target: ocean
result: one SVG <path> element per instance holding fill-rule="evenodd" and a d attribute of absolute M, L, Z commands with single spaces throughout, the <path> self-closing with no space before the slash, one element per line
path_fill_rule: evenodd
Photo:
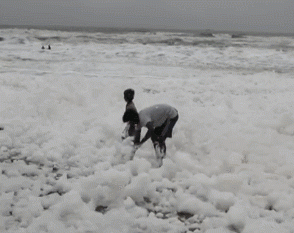
<path fill-rule="evenodd" d="M 209 31 L 183 32 L 169 32 L 138 30 L 131 30 L 97 29 L 98 31 L 84 29 L 80 28 L 75 31 L 68 29 L 67 31 L 57 30 L 25 29 L 1 29 L 1 62 L 11 61 L 18 63 L 21 67 L 22 62 L 41 62 L 37 55 L 42 55 L 41 47 L 51 45 L 52 51 L 50 59 L 53 55 L 56 62 L 62 61 L 67 63 L 78 54 L 83 54 L 90 59 L 98 61 L 110 61 L 118 59 L 125 62 L 148 65 L 161 64 L 172 66 L 184 66 L 203 70 L 207 69 L 214 70 L 233 70 L 247 72 L 257 72 L 268 71 L 288 73 L 293 71 L 293 52 L 294 48 L 293 35 L 274 35 L 242 33 L 238 32 L 234 33 L 224 33 L 220 32 L 214 33 Z M 94 57 L 87 54 L 89 49 L 91 49 Z M 46 63 L 46 57 L 40 58 Z M 164 48 L 165 53 L 159 52 Z M 109 50 L 106 55 L 105 50 Z"/>
<path fill-rule="evenodd" d="M 1 27 L 0 32 L 0 127 L 4 128 L 0 133 L 0 232 L 11 233 L 61 232 L 66 233 L 149 233 L 158 232 L 181 233 L 185 232 L 218 233 L 240 232 L 245 233 L 294 232 L 294 142 L 294 36 L 252 33 L 201 31 L 185 31 L 64 28 L 23 28 Z M 123 91 L 132 87 L 135 91 L 134 102 L 138 110 L 160 103 L 169 104 L 177 109 L 180 117 L 174 128 L 173 137 L 166 140 L 167 153 L 162 166 L 158 164 L 152 144 L 149 140 L 138 149 L 133 160 L 129 159 L 133 148 L 131 138 L 122 141 L 121 134 L 125 126 L 121 119 L 127 105 L 123 98 Z"/>

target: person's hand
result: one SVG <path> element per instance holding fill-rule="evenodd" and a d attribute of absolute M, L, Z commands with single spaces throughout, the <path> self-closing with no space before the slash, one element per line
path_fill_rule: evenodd
<path fill-rule="evenodd" d="M 140 142 L 134 142 L 134 146 L 141 146 L 142 143 Z"/>
<path fill-rule="evenodd" d="M 164 137 L 162 136 L 158 136 L 157 140 L 159 140 L 157 141 L 161 143 L 164 142 Z"/>
<path fill-rule="evenodd" d="M 137 142 L 135 143 L 134 144 L 134 148 L 137 150 L 142 144 L 143 143 Z"/>

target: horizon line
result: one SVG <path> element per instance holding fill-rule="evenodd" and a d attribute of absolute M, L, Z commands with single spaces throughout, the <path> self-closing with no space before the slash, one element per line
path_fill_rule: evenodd
<path fill-rule="evenodd" d="M 277 35 L 294 36 L 294 32 L 274 32 L 252 31 L 247 31 L 237 30 L 233 31 L 227 30 L 203 29 L 188 29 L 166 28 L 165 29 L 159 28 L 150 28 L 142 27 L 144 28 L 132 27 L 122 27 L 100 26 L 102 27 L 94 26 L 83 26 L 61 25 L 14 25 L 0 24 L 0 29 L 13 28 L 29 29 L 50 30 L 74 31 L 100 32 L 110 33 L 121 32 L 140 32 L 144 33 L 151 32 L 166 32 L 199 33 L 213 33 L 217 34 L 221 33 L 243 35 L 247 34 L 248 35 Z"/>

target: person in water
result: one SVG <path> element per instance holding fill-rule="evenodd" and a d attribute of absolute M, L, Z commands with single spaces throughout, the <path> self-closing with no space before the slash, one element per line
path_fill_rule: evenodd
<path fill-rule="evenodd" d="M 130 88 L 131 89 L 126 89 L 124 92 L 124 99 L 126 102 L 126 111 L 129 110 L 131 110 L 137 112 L 137 110 L 133 101 L 135 93 L 135 91 L 134 90 Z M 129 136 L 134 136 L 135 132 L 135 124 L 132 122 L 128 122 L 128 125 L 126 127 L 124 134 L 125 134 L 122 138 L 124 139 Z"/>
<path fill-rule="evenodd" d="M 138 113 L 132 109 L 128 109 L 123 116 L 123 122 L 130 122 L 136 125 L 134 143 L 134 147 L 138 148 L 150 138 L 151 138 L 156 154 L 156 156 L 160 163 L 160 167 L 162 164 L 162 160 L 166 155 L 166 146 L 165 142 L 166 138 L 172 138 L 172 132 L 175 125 L 178 120 L 179 116 L 177 109 L 169 105 L 165 104 L 158 104 L 153 106 L 146 108 L 142 110 Z M 148 130 L 142 140 L 140 140 L 142 127 L 146 127 Z"/>

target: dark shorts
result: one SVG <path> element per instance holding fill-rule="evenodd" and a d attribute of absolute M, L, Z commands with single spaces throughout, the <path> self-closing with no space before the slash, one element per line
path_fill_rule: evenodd
<path fill-rule="evenodd" d="M 172 131 L 175 125 L 178 120 L 179 116 L 177 114 L 177 116 L 171 119 L 164 122 L 163 125 L 160 126 L 155 128 L 154 131 L 155 135 L 152 136 L 152 141 L 157 141 L 158 137 L 161 137 L 165 140 L 167 137 L 172 138 Z"/>
<path fill-rule="evenodd" d="M 135 124 L 131 122 L 129 122 L 129 126 L 128 135 L 130 136 L 134 136 L 135 134 Z"/>

